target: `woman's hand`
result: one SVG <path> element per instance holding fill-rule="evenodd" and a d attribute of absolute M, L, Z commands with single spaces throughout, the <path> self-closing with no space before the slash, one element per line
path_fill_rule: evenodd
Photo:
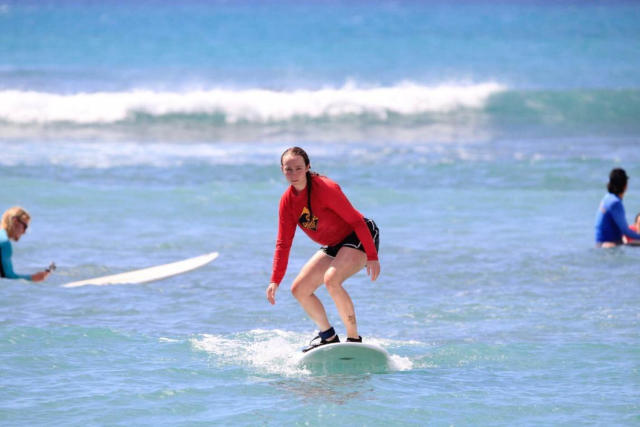
<path fill-rule="evenodd" d="M 39 282 L 43 281 L 47 278 L 50 273 L 50 272 L 45 270 L 32 275 L 30 279 L 34 282 Z"/>
<path fill-rule="evenodd" d="M 376 280 L 380 273 L 380 264 L 378 260 L 368 260 L 366 264 L 367 274 L 371 277 L 371 281 L 375 281 Z"/>
<path fill-rule="evenodd" d="M 273 283 L 270 283 L 266 291 L 266 295 L 269 302 L 273 305 L 275 304 L 275 295 L 278 288 L 278 284 L 271 282 Z"/>

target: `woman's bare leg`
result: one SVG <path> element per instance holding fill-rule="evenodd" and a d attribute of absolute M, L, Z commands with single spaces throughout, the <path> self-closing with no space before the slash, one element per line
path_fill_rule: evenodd
<path fill-rule="evenodd" d="M 298 275 L 293 282 L 291 292 L 298 301 L 308 315 L 316 324 L 320 331 L 325 331 L 331 327 L 327 317 L 326 312 L 322 303 L 314 293 L 318 287 L 323 284 L 325 273 L 334 259 L 327 255 L 322 251 L 318 251 L 303 267 Z"/>
<path fill-rule="evenodd" d="M 366 254 L 359 250 L 348 247 L 342 247 L 337 254 L 324 274 L 323 280 L 331 297 L 336 305 L 338 311 L 347 331 L 347 336 L 353 338 L 358 338 L 357 323 L 353 303 L 349 295 L 342 285 L 344 281 L 362 269 L 366 264 Z"/>

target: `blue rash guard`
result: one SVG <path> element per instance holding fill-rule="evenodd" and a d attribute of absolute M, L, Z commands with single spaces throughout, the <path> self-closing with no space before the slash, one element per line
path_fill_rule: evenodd
<path fill-rule="evenodd" d="M 21 275 L 14 272 L 11 259 L 12 255 L 12 246 L 7 234 L 6 230 L 0 228 L 0 277 L 4 278 L 15 279 L 20 279 L 31 280 L 31 275 Z"/>
<path fill-rule="evenodd" d="M 606 242 L 612 242 L 617 244 L 621 244 L 623 235 L 633 239 L 640 239 L 640 235 L 630 229 L 626 220 L 624 208 L 622 201 L 616 194 L 608 193 L 601 201 L 596 217 L 595 234 L 595 240 L 597 245 Z"/>

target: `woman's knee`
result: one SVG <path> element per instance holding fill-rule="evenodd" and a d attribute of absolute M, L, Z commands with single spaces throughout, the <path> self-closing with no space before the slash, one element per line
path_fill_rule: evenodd
<path fill-rule="evenodd" d="M 311 294 L 313 292 L 309 292 L 309 286 L 306 286 L 306 282 L 302 279 L 296 278 L 293 282 L 291 286 L 291 292 L 293 296 L 297 299 L 303 298 Z"/>
<path fill-rule="evenodd" d="M 339 276 L 336 270 L 331 268 L 324 274 L 324 282 L 326 287 L 328 291 L 341 287 L 343 280 Z"/>

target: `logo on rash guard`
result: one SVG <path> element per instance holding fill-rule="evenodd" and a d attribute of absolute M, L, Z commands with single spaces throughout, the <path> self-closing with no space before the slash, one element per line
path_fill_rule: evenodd
<path fill-rule="evenodd" d="M 318 219 L 315 215 L 311 221 L 310 217 L 310 213 L 306 205 L 303 209 L 301 214 L 299 218 L 299 222 L 302 227 L 313 231 L 317 231 L 317 225 Z"/>

